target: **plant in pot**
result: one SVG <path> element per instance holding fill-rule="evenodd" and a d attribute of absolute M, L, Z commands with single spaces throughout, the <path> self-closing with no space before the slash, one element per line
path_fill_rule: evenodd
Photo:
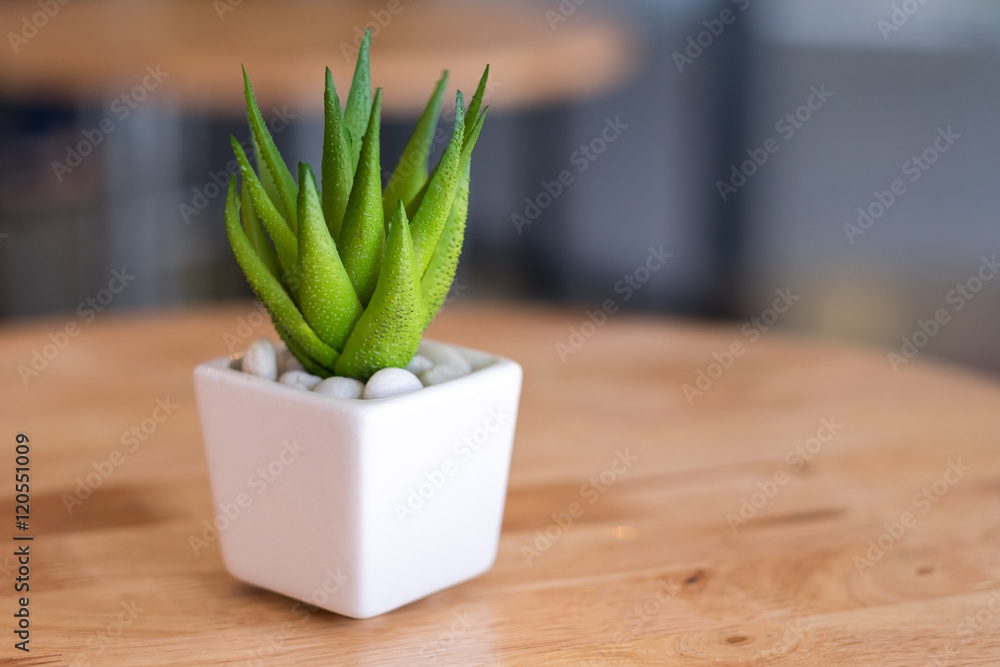
<path fill-rule="evenodd" d="M 300 164 L 294 180 L 265 126 L 245 71 L 245 90 L 257 172 L 239 143 L 232 140 L 241 178 L 231 177 L 224 218 L 233 252 L 250 285 L 269 312 L 283 345 L 258 339 L 243 354 L 213 360 L 195 367 L 194 379 L 222 554 L 227 569 L 239 579 L 341 614 L 361 618 L 375 616 L 486 572 L 496 559 L 521 382 L 521 367 L 495 355 L 421 339 L 423 332 L 444 302 L 455 274 L 467 217 L 471 155 L 487 114 L 482 107 L 488 69 L 467 109 L 457 93 L 454 129 L 435 169 L 427 169 L 448 72 L 438 83 L 388 183 L 382 187 L 379 138 L 382 91 L 371 94 L 368 35 L 361 46 L 350 92 L 343 111 L 329 69 L 326 74 L 324 141 L 319 183 L 308 165 Z"/>

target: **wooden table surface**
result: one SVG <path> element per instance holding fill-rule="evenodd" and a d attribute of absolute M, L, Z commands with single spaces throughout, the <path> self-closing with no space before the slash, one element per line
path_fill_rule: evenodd
<path fill-rule="evenodd" d="M 378 618 L 358 621 L 323 612 L 309 614 L 292 600 L 237 582 L 225 573 L 216 543 L 195 554 L 188 541 L 213 514 L 190 376 L 196 362 L 227 353 L 228 340 L 267 333 L 270 325 L 240 328 L 256 311 L 250 304 L 72 321 L 80 329 L 37 376 L 22 383 L 17 369 L 65 329 L 66 319 L 0 327 L 3 518 L 9 547 L 0 550 L 2 657 L 13 656 L 13 533 L 31 535 L 31 654 L 23 665 L 584 665 L 986 665 L 1000 662 L 1000 388 L 987 377 L 918 359 L 895 374 L 882 353 L 814 343 L 770 332 L 754 343 L 733 328 L 616 315 L 563 363 L 554 348 L 585 320 L 582 313 L 455 305 L 431 326 L 432 336 L 504 354 L 523 363 L 525 380 L 498 562 L 486 575 Z M 15 434 L 24 431 L 31 438 L 31 526 L 26 534 L 14 529 L 13 476 Z M 747 350 L 691 405 L 681 389 L 736 340 Z M 79 481 L 117 461 L 88 496 Z M 564 516 L 575 502 L 583 509 L 570 524 Z M 127 447 L 133 426 L 142 437 Z"/>
<path fill-rule="evenodd" d="M 624 83 L 636 65 L 639 38 L 635 30 L 620 21 L 592 15 L 589 7 L 566 0 L 571 11 L 552 24 L 546 16 L 547 7 L 532 3 L 494 5 L 446 0 L 341 0 L 337 2 L 243 0 L 51 0 L 59 10 L 49 18 L 40 13 L 37 28 L 30 23 L 39 11 L 38 0 L 3 0 L 0 9 L 5 45 L 0 51 L 0 91 L 12 96 L 89 102 L 105 107 L 143 82 L 148 65 L 168 73 L 149 95 L 159 101 L 174 100 L 183 107 L 245 114 L 240 66 L 246 65 L 261 105 L 287 105 L 296 111 L 322 112 L 324 67 L 330 66 L 344 98 L 353 72 L 357 45 L 366 25 L 373 28 L 372 65 L 373 85 L 385 87 L 383 109 L 387 114 L 420 112 L 443 69 L 453 72 L 450 84 L 472 93 L 487 63 L 491 64 L 495 87 L 488 99 L 492 108 L 521 107 L 592 97 Z M 9 34 L 29 36 L 10 43 Z"/>

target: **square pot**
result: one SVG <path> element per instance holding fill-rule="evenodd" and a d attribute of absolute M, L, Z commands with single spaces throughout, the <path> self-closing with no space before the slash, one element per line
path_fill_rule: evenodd
<path fill-rule="evenodd" d="M 347 616 L 362 618 L 378 615 L 490 570 L 497 553 L 522 377 L 521 366 L 510 360 L 468 349 L 452 347 L 471 363 L 472 374 L 401 396 L 370 400 L 340 399 L 290 387 L 241 372 L 239 357 L 224 357 L 201 364 L 193 372 L 214 504 L 215 523 L 226 568 L 236 578 Z"/>

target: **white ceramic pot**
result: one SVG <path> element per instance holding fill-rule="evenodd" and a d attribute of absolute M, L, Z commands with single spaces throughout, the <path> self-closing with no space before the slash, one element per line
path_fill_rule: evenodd
<path fill-rule="evenodd" d="M 469 375 L 406 395 L 374 400 L 341 399 L 297 389 L 239 371 L 240 358 L 218 358 L 195 367 L 194 380 L 214 502 L 215 522 L 225 565 L 235 578 L 356 619 L 378 615 L 484 573 L 492 566 L 497 553 L 522 376 L 521 367 L 511 360 L 456 347 L 475 369 Z"/>

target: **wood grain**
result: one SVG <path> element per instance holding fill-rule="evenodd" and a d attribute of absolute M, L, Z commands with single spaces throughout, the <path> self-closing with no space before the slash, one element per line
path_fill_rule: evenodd
<path fill-rule="evenodd" d="M 7 324 L 0 331 L 3 418 L 0 480 L 11 480 L 14 433 L 27 431 L 33 445 L 32 651 L 25 665 L 418 665 L 987 665 L 1000 660 L 1000 387 L 987 377 L 918 359 L 895 374 L 882 354 L 808 342 L 770 332 L 752 345 L 737 329 L 616 315 L 564 363 L 554 350 L 583 316 L 501 307 L 452 307 L 432 327 L 432 336 L 513 357 L 524 365 L 525 381 L 500 552 L 495 568 L 482 577 L 370 621 L 357 621 L 326 613 L 309 613 L 294 601 L 241 584 L 224 573 L 216 544 L 195 556 L 187 541 L 213 515 L 190 379 L 193 364 L 227 352 L 227 340 L 256 309 L 241 303 L 221 308 L 96 318 L 25 387 L 17 372 L 65 321 Z M 121 444 L 122 433 L 151 416 L 158 398 L 178 406 L 71 514 L 62 499 Z M 748 350 L 691 406 L 680 388 L 737 339 Z M 10 562 L 0 556 L 1 657 L 15 656 L 8 634 L 14 603 Z M 802 465 L 788 455 L 817 435 L 824 419 L 843 426 Z M 760 501 L 779 470 L 788 476 L 744 524 L 731 529 L 726 515 L 739 513 L 742 499 Z M 12 483 L 2 482 L 0 518 L 13 522 Z M 883 536 L 908 511 L 915 520 L 896 538 Z M 886 549 L 870 567 L 858 562 L 881 538 Z M 584 510 L 563 530 L 555 522 L 576 503 Z M 935 498 L 923 513 L 918 494 L 926 487 Z M 550 546 L 535 540 L 548 529 Z"/>
<path fill-rule="evenodd" d="M 150 95 L 161 104 L 171 100 L 182 107 L 245 114 L 240 65 L 246 65 L 265 114 L 269 105 L 288 105 L 291 112 L 321 113 L 324 67 L 330 67 L 344 99 L 351 78 L 360 36 L 367 24 L 373 26 L 372 84 L 385 88 L 383 108 L 389 115 L 421 111 L 443 69 L 451 70 L 452 91 L 456 85 L 471 94 L 489 62 L 495 86 L 487 101 L 493 108 L 522 107 L 591 97 L 622 84 L 637 65 L 638 35 L 623 22 L 590 15 L 585 5 L 553 29 L 540 5 L 522 3 L 500 7 L 483 3 L 395 0 L 325 2 L 287 1 L 184 0 L 167 2 L 136 2 L 132 0 L 93 0 L 66 3 L 34 33 L 23 24 L 41 10 L 35 0 L 5 0 L 0 5 L 0 23 L 7 31 L 34 35 L 21 44 L 0 49 L 0 89 L 8 95 L 88 102 L 104 108 L 142 82 L 147 66 L 159 67 L 169 75 Z"/>

